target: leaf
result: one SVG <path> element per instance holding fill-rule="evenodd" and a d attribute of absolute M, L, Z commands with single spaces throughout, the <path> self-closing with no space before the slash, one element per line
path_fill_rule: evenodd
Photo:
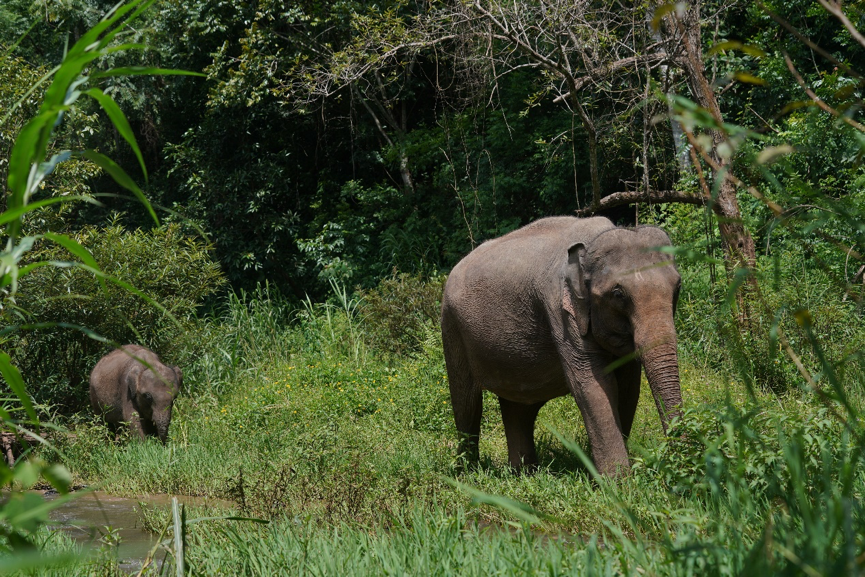
<path fill-rule="evenodd" d="M 127 141 L 137 157 L 146 181 L 147 179 L 147 172 L 143 157 L 136 140 L 133 132 L 124 113 L 112 98 L 96 87 L 83 92 L 96 100 L 104 110 L 115 127 L 123 138 Z"/>
<path fill-rule="evenodd" d="M 120 67 L 103 71 L 96 72 L 90 75 L 93 78 L 99 78 L 119 76 L 150 75 L 182 75 L 206 77 L 204 73 L 171 69 L 166 69 L 153 67 L 131 66 L 129 67 Z"/>
<path fill-rule="evenodd" d="M 757 161 L 760 164 L 771 164 L 781 157 L 795 152 L 795 148 L 788 144 L 777 146 L 770 146 L 765 148 L 758 154 Z"/>
<path fill-rule="evenodd" d="M 0 558 L 0 574 L 19 574 L 38 569 L 43 569 L 49 567 L 63 567 L 67 566 L 74 561 L 79 558 L 79 554 L 74 552 L 55 555 L 49 555 L 40 549 L 33 551 L 16 551 L 14 555 L 5 555 Z"/>
<path fill-rule="evenodd" d="M 472 496 L 472 504 L 485 504 L 493 506 L 506 511 L 523 521 L 533 524 L 540 523 L 545 515 L 527 504 L 502 496 L 492 495 L 484 492 L 452 479 L 447 478 L 444 480 L 456 488 L 465 492 Z"/>
<path fill-rule="evenodd" d="M 30 503 L 31 506 L 19 511 L 15 510 L 15 515 L 9 517 L 8 522 L 13 525 L 19 525 L 23 523 L 27 523 L 32 519 L 47 519 L 48 514 L 53 510 L 72 500 L 91 491 L 85 490 L 72 493 L 68 493 L 50 501 L 45 501 L 38 495 L 34 493 L 25 493 L 37 497 L 39 501 L 31 500 Z"/>
<path fill-rule="evenodd" d="M 809 328 L 813 325 L 813 321 L 811 313 L 808 309 L 797 309 L 793 314 L 795 320 L 797 324 L 801 327 L 805 328 Z"/>
<path fill-rule="evenodd" d="M 24 382 L 19 370 L 12 364 L 11 359 L 7 353 L 0 351 L 0 373 L 10 388 L 18 398 L 33 423 L 38 425 L 38 417 L 28 393 Z"/>
<path fill-rule="evenodd" d="M 661 22 L 666 15 L 672 13 L 675 9 L 675 3 L 669 3 L 660 6 L 655 9 L 653 17 L 651 21 L 652 29 L 656 31 L 660 29 Z"/>
<path fill-rule="evenodd" d="M 6 517 L 6 522 L 16 531 L 25 531 L 31 533 L 35 531 L 41 523 L 47 521 L 47 510 L 43 507 L 44 503 L 43 498 L 38 494 L 31 492 L 14 492 L 10 498 L 3 507 L 3 512 Z M 33 466 L 26 461 L 16 468 L 16 472 L 24 476 L 25 487 L 29 488 L 34 483 L 26 483 L 30 477 L 38 478 L 38 473 L 34 476 L 32 472 Z"/>
<path fill-rule="evenodd" d="M 71 196 L 54 197 L 30 203 L 26 205 L 18 207 L 14 209 L 8 209 L 0 214 L 0 225 L 16 220 L 27 213 L 57 203 L 70 202 L 79 200 L 100 206 L 100 203 L 91 197 L 83 195 L 69 195 Z"/>
<path fill-rule="evenodd" d="M 75 44 L 70 49 L 67 54 L 67 58 L 86 51 L 91 50 L 98 46 L 97 39 L 101 36 L 122 18 L 145 0 L 132 0 L 127 4 L 118 4 L 111 9 L 94 27 L 85 32 Z M 109 41 L 115 34 L 105 34 Z M 152 4 L 153 0 L 149 0 L 148 5 Z"/>
<path fill-rule="evenodd" d="M 733 40 L 729 40 L 715 45 L 706 53 L 706 56 L 711 56 L 717 53 L 727 50 L 738 50 L 746 54 L 757 57 L 762 57 L 767 56 L 765 52 L 757 46 L 744 44 L 741 42 Z"/>
<path fill-rule="evenodd" d="M 136 183 L 127 175 L 125 171 L 110 158 L 93 150 L 87 150 L 79 155 L 90 160 L 105 170 L 116 182 L 136 195 L 140 202 L 145 205 L 156 224 L 159 225 L 159 220 L 152 206 Z"/>
<path fill-rule="evenodd" d="M 104 273 L 100 270 L 90 268 L 85 265 L 80 265 L 83 269 L 88 270 L 110 282 L 117 285 L 138 296 L 165 314 L 178 328 L 183 328 L 180 322 L 174 315 L 158 302 L 130 284 L 115 277 Z M 59 327 L 63 323 L 58 323 Z"/>
<path fill-rule="evenodd" d="M 54 463 L 45 468 L 42 472 L 42 476 L 61 494 L 67 494 L 72 484 L 72 477 L 69 471 L 62 465 Z"/>
<path fill-rule="evenodd" d="M 754 75 L 747 72 L 742 71 L 738 71 L 733 74 L 733 78 L 741 82 L 750 84 L 759 85 L 767 85 L 768 83 L 764 80 Z"/>
<path fill-rule="evenodd" d="M 74 255 L 78 257 L 83 263 L 96 270 L 100 270 L 98 263 L 88 250 L 79 243 L 68 236 L 56 233 L 45 233 L 44 237 L 62 246 Z"/>
<path fill-rule="evenodd" d="M 546 428 L 569 450 L 577 456 L 595 481 L 599 482 L 604 481 L 594 464 L 591 458 L 589 458 L 578 444 L 568 439 L 567 439 L 556 430 L 550 427 Z"/>
<path fill-rule="evenodd" d="M 47 125 L 53 125 L 58 113 L 52 111 L 40 113 L 24 126 L 16 139 L 9 157 L 9 167 L 7 179 L 7 185 L 11 193 L 7 201 L 9 208 L 16 208 L 23 205 L 27 194 L 26 184 L 32 167 L 44 157 L 44 151 L 40 154 L 37 148 L 41 132 Z"/>

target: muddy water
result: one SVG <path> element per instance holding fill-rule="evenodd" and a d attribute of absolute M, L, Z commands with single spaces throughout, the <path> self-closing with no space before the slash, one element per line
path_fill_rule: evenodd
<path fill-rule="evenodd" d="M 119 537 L 119 545 L 117 551 L 121 569 L 128 572 L 137 572 L 156 543 L 157 536 L 143 529 L 137 513 L 141 503 L 166 508 L 170 507 L 171 497 L 167 495 L 142 496 L 135 498 L 127 498 L 112 496 L 98 491 L 84 494 L 53 511 L 51 515 L 51 524 L 54 528 L 61 529 L 73 538 L 86 546 L 101 546 L 100 540 L 109 532 L 105 528 L 110 528 L 112 534 Z M 225 503 L 191 497 L 178 497 L 179 501 L 189 506 L 225 506 Z M 156 554 L 157 561 L 161 561 L 165 553 Z M 51 500 L 55 496 L 45 495 L 46 500 Z"/>

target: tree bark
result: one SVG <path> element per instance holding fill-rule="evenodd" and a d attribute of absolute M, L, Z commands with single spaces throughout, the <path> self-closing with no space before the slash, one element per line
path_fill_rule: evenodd
<path fill-rule="evenodd" d="M 645 191 L 625 191 L 613 193 L 602 198 L 597 207 L 592 206 L 576 211 L 576 216 L 588 216 L 597 211 L 635 203 L 652 204 L 677 203 L 697 204 L 701 205 L 707 202 L 703 197 L 674 190 L 659 191 L 655 190 Z"/>
<path fill-rule="evenodd" d="M 601 195 L 600 174 L 597 146 L 597 136 L 594 124 L 579 101 L 575 87 L 572 87 L 570 94 L 570 99 L 574 107 L 577 111 L 588 136 L 588 140 L 590 172 L 592 185 L 592 207 L 600 207 L 601 201 Z"/>
<path fill-rule="evenodd" d="M 736 187 L 727 170 L 729 162 L 719 151 L 720 146 L 726 142 L 726 136 L 720 129 L 709 130 L 713 149 L 706 151 L 718 168 L 714 173 L 714 178 L 721 179 L 717 196 L 712 204 L 712 208 L 716 215 L 729 274 L 736 269 L 754 270 L 756 262 L 755 241 L 744 227 L 736 193 Z M 681 42 L 683 51 L 681 62 L 690 91 L 696 103 L 708 111 L 719 126 L 723 125 L 722 114 L 714 91 L 707 78 L 703 60 L 700 27 L 699 2 L 689 4 L 680 19 L 674 13 L 667 17 L 674 28 Z M 740 323 L 748 324 L 749 313 L 746 299 L 741 290 L 737 295 Z M 756 290 L 756 281 L 751 274 L 747 285 Z"/>

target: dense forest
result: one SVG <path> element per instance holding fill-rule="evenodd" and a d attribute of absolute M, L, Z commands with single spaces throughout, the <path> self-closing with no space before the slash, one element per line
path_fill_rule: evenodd
<path fill-rule="evenodd" d="M 865 123 L 862 119 L 865 11 L 833 0 L 650 3 L 535 0 L 131 1 L 121 8 L 101 0 L 6 0 L 0 8 L 0 180 L 5 183 L 1 371 L 9 392 L 1 411 L 5 448 L 38 418 L 61 431 L 0 470 L 3 487 L 53 486 L 62 492 L 87 484 L 117 495 L 172 494 L 222 499 L 195 512 L 248 521 L 188 526 L 179 513 L 143 505 L 137 515 L 149 532 L 176 537 L 164 550 L 179 574 L 361 573 L 500 574 L 742 574 L 750 571 L 858 575 L 865 569 L 862 498 L 865 258 Z M 458 459 L 439 325 L 442 287 L 452 267 L 479 244 L 550 215 L 606 216 L 619 226 L 658 225 L 668 232 L 683 284 L 676 317 L 684 412 L 670 435 L 662 429 L 645 386 L 630 444 L 634 470 L 617 481 L 597 476 L 573 398 L 550 403 L 540 414 L 539 472 L 517 476 L 507 467 L 498 405 L 486 399 L 479 469 L 464 470 Z M 168 445 L 116 437 L 89 412 L 89 371 L 112 346 L 137 341 L 184 370 Z M 22 558 L 33 544 L 87 574 L 117 574 L 117 541 L 102 535 L 96 555 L 63 557 L 77 547 L 19 512 L 39 507 L 24 493 L 0 507 L 3 547 Z"/>
<path fill-rule="evenodd" d="M 809 2 L 701 4 L 696 21 L 682 20 L 702 45 L 689 47 L 706 62 L 700 71 L 688 68 L 678 33 L 652 22 L 652 12 L 642 5 L 603 5 L 447 6 L 402 0 L 393 2 L 158 3 L 130 33 L 129 42 L 144 42 L 150 50 L 115 56 L 109 66 L 146 65 L 203 72 L 205 77 L 106 77 L 102 87 L 123 109 L 139 144 L 149 178 L 141 184 L 154 204 L 164 208 L 163 219 L 206 234 L 232 287 L 249 289 L 266 280 L 296 299 L 324 294 L 328 279 L 369 288 L 396 269 L 403 272 L 446 270 L 476 245 L 539 217 L 593 208 L 623 224 L 655 218 L 649 203 L 669 195 L 702 197 L 701 181 L 688 156 L 686 137 L 671 118 L 678 98 L 689 98 L 703 107 L 711 96 L 719 121 L 736 124 L 727 155 L 736 176 L 771 197 L 773 184 L 749 166 L 766 145 L 792 145 L 799 152 L 773 172 L 776 188 L 791 178 L 836 199 L 854 195 L 859 172 L 855 127 L 836 126 L 832 116 L 811 105 L 784 60 L 819 97 L 836 106 L 855 98 L 856 70 L 862 69 L 862 50 L 830 13 Z M 3 4 L 0 42 L 10 47 L 32 26 L 4 64 L 4 108 L 60 60 L 65 47 L 100 18 L 112 3 L 83 1 L 37 3 L 15 0 Z M 95 102 L 82 102 L 64 129 L 68 142 L 102 151 L 130 170 L 139 162 Z M 66 231 L 105 223 L 118 211 L 126 229 L 149 225 L 147 215 L 122 198 L 97 196 L 102 206 L 82 204 L 67 208 L 55 224 Z M 56 174 L 46 194 L 125 194 L 104 171 L 83 161 Z M 774 214 L 747 197 L 738 200 L 754 245 L 764 250 Z M 4 146 L 33 109 L 21 105 L 4 128 Z M 615 193 L 630 193 L 642 203 L 595 206 Z M 823 52 L 816 51 L 779 23 L 805 36 Z M 562 29 L 573 34 L 560 49 Z M 702 185 L 715 186 L 710 173 Z"/>

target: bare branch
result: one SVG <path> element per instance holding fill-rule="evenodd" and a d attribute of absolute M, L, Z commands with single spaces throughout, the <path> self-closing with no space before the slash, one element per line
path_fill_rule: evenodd
<path fill-rule="evenodd" d="M 605 78 L 615 73 L 628 68 L 637 68 L 637 66 L 644 64 L 653 64 L 663 61 L 667 55 L 660 53 L 652 53 L 650 54 L 635 56 L 616 61 L 603 66 L 599 69 L 592 71 L 591 74 L 575 79 L 574 84 L 578 91 L 599 78 Z M 568 98 L 571 93 L 565 93 L 555 98 L 553 102 L 559 102 Z"/>
<path fill-rule="evenodd" d="M 706 201 L 700 196 L 675 190 L 651 191 L 624 191 L 611 194 L 602 198 L 598 206 L 591 206 L 576 211 L 576 216 L 589 216 L 599 211 L 615 207 L 637 203 L 651 204 L 678 203 L 701 205 Z"/>
<path fill-rule="evenodd" d="M 831 62 L 845 72 L 857 78 L 862 79 L 861 75 L 844 63 L 838 60 L 827 51 L 812 41 L 784 19 L 776 14 L 761 2 L 757 1 L 760 8 L 779 24 L 786 29 L 799 40 L 805 44 L 812 50 L 816 52 Z"/>
<path fill-rule="evenodd" d="M 828 113 L 843 120 L 844 122 L 862 132 L 865 132 L 865 126 L 841 113 L 828 105 L 811 90 L 805 82 L 803 78 L 795 67 L 789 55 L 785 54 L 785 60 L 788 68 L 801 87 L 816 105 L 823 110 Z"/>
<path fill-rule="evenodd" d="M 865 38 L 851 22 L 844 13 L 841 7 L 840 2 L 836 2 L 831 0 L 817 0 L 827 11 L 838 19 L 856 41 L 863 47 L 865 47 Z"/>

